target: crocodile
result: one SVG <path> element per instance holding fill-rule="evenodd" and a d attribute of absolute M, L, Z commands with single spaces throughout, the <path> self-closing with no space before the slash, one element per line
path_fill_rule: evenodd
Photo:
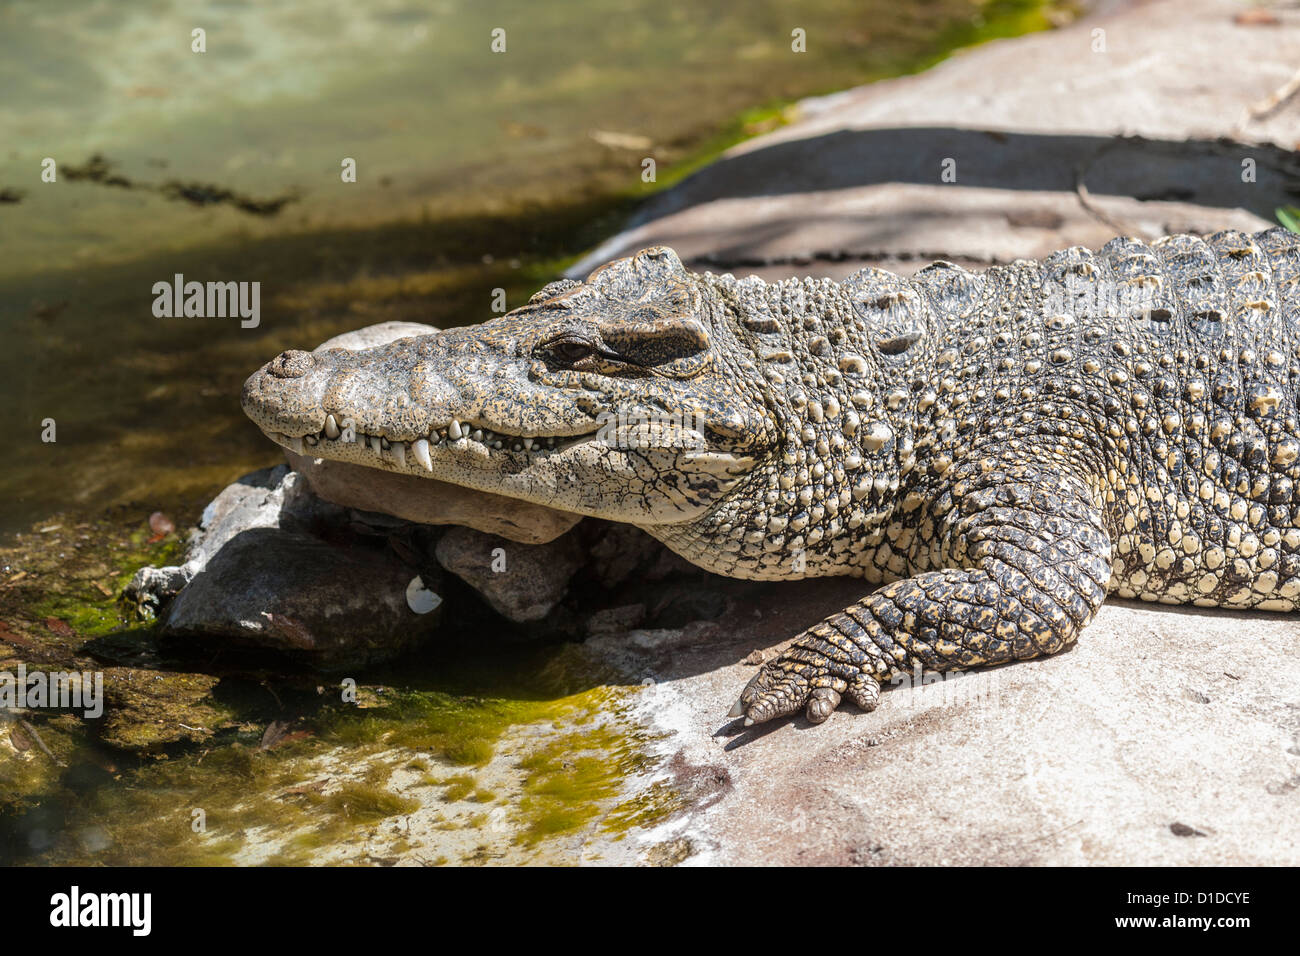
<path fill-rule="evenodd" d="M 692 563 L 723 576 L 774 581 L 844 574 L 864 579 L 864 598 L 803 631 L 744 687 L 730 715 L 748 725 L 799 712 L 820 724 L 845 700 L 866 711 L 877 706 L 882 685 L 902 674 L 970 668 L 1050 655 L 1072 644 L 1108 596 L 1211 607 L 1293 611 L 1300 605 L 1300 235 L 1277 230 L 1114 240 L 1095 252 L 1081 246 L 976 272 L 939 260 L 909 278 L 867 267 L 841 280 L 805 278 L 774 282 L 688 271 L 670 248 L 657 247 L 541 289 L 521 308 L 483 323 L 361 351 L 284 352 L 247 380 L 241 399 L 246 412 L 274 441 L 295 451 L 448 482 L 640 527 Z"/>

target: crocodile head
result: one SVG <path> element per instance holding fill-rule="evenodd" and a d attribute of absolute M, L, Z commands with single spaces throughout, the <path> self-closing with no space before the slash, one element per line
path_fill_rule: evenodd
<path fill-rule="evenodd" d="M 244 411 L 273 440 L 299 453 L 445 481 L 572 512 L 647 526 L 687 523 L 706 513 L 774 451 L 777 429 L 764 400 L 761 377 L 708 296 L 669 248 L 655 248 L 602 267 L 582 283 L 565 279 L 545 287 L 523 307 L 484 324 L 412 338 L 361 351 L 286 351 L 248 378 L 241 395 Z"/>

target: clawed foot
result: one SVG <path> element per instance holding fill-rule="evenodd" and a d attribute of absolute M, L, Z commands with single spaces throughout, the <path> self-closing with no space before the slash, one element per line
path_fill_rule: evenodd
<path fill-rule="evenodd" d="M 791 714 L 803 708 L 807 719 L 815 724 L 825 721 L 845 697 L 862 711 L 871 711 L 877 706 L 881 686 L 874 677 L 857 669 L 835 664 L 821 665 L 792 657 L 800 651 L 797 645 L 780 657 L 764 666 L 746 686 L 728 716 L 734 718 L 745 716 L 745 727 Z"/>

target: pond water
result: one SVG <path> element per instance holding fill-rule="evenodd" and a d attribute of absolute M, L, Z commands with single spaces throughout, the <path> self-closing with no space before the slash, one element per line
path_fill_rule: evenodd
<path fill-rule="evenodd" d="M 74 650 L 126 627 L 109 596 L 136 565 L 176 553 L 178 534 L 142 541 L 147 515 L 161 509 L 183 530 L 224 483 L 279 456 L 238 409 L 239 385 L 252 370 L 286 347 L 310 347 L 338 332 L 394 318 L 450 326 L 484 320 L 496 287 L 515 305 L 612 230 L 646 195 L 675 181 L 731 143 L 784 123 L 794 99 L 924 67 L 961 45 L 1047 25 L 1037 0 L 812 0 L 806 3 L 636 0 L 560 0 L 543 4 L 456 0 L 131 2 L 11 0 L 0 13 L 0 292 L 0 391 L 11 423 L 0 485 L 0 646 L 12 661 L 39 658 L 41 641 L 62 641 Z M 513 859 L 540 834 L 585 832 L 602 820 L 641 819 L 621 791 L 630 768 L 654 763 L 589 663 L 547 650 L 569 677 L 550 686 L 519 680 L 541 665 L 491 654 L 423 662 L 417 675 L 365 674 L 375 706 L 350 714 L 297 702 L 304 736 L 262 749 L 268 706 L 238 680 L 212 692 L 227 732 L 144 758 L 89 740 L 69 716 L 18 729 L 18 744 L 0 745 L 6 851 L 24 859 L 174 862 L 398 858 L 418 841 L 406 830 L 359 849 L 343 836 L 347 821 L 422 827 L 420 861 Z M 261 283 L 257 326 L 232 318 L 156 317 L 154 287 L 180 273 L 188 280 Z M 200 792 L 219 803 L 224 837 L 183 839 Z M 150 845 L 137 839 L 166 803 L 176 832 Z M 587 760 L 556 762 L 556 740 L 588 734 Z M 530 737 L 534 763 L 499 761 L 509 734 Z M 447 838 L 447 852 L 428 849 L 437 834 L 468 830 L 500 839 Z M 411 808 L 463 803 L 454 820 Z M 471 750 L 449 729 L 473 728 Z M 494 803 L 513 821 L 489 820 Z M 799 30 L 807 52 L 791 50 Z"/>

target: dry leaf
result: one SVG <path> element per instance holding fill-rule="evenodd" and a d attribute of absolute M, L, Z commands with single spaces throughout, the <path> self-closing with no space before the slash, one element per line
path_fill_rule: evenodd
<path fill-rule="evenodd" d="M 1234 17 L 1234 22 L 1240 26 L 1277 26 L 1280 22 L 1279 18 L 1269 10 L 1261 8 L 1253 8 L 1237 13 Z"/>
<path fill-rule="evenodd" d="M 15 724 L 11 730 L 10 739 L 12 744 L 17 751 L 22 752 L 29 750 L 34 746 L 34 742 L 28 733 L 22 728 L 20 724 Z"/>
<path fill-rule="evenodd" d="M 67 622 L 55 617 L 48 617 L 45 621 L 45 626 L 52 632 L 58 636 L 65 638 L 72 638 L 76 636 L 76 632 Z"/>

